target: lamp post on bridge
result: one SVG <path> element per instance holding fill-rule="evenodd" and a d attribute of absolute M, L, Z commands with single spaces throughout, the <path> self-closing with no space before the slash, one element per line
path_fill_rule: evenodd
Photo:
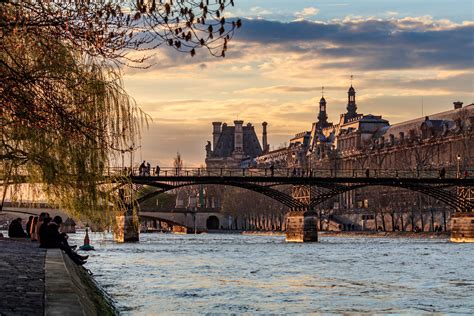
<path fill-rule="evenodd" d="M 457 171 L 456 178 L 458 178 L 459 180 L 460 176 L 460 163 L 461 157 L 459 153 L 457 156 Z"/>

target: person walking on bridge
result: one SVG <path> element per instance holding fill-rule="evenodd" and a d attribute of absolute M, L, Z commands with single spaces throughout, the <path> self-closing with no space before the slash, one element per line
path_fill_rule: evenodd
<path fill-rule="evenodd" d="M 159 176 L 160 172 L 160 167 L 157 163 L 155 170 L 155 175 L 158 176 Z"/>
<path fill-rule="evenodd" d="M 440 179 L 444 179 L 446 174 L 446 169 L 443 167 L 442 167 L 439 172 L 439 177 Z"/>
<path fill-rule="evenodd" d="M 140 164 L 139 169 L 139 176 L 144 176 L 145 174 L 146 167 L 146 163 L 145 160 Z"/>

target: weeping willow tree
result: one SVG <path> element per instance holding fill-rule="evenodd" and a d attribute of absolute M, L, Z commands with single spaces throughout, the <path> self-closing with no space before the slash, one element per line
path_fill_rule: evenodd
<path fill-rule="evenodd" d="M 86 218 L 102 226 L 110 223 L 116 212 L 123 212 L 126 208 L 123 195 L 116 193 L 113 182 L 125 183 L 125 179 L 104 178 L 114 156 L 125 151 L 139 139 L 141 129 L 148 119 L 123 89 L 120 70 L 123 64 L 143 67 L 147 57 L 139 52 L 155 49 L 164 44 L 178 51 L 195 55 L 198 48 L 203 48 L 215 56 L 224 56 L 235 29 L 241 26 L 240 20 L 228 21 L 223 16 L 224 8 L 233 4 L 233 0 L 202 1 L 186 0 L 165 1 L 145 0 L 78 1 L 60 0 L 49 1 L 8 0 L 0 2 L 0 121 L 1 127 L 0 172 L 2 183 L 2 206 L 8 185 L 17 186 L 21 183 L 28 183 L 40 188 L 50 202 L 81 218 Z"/>
<path fill-rule="evenodd" d="M 0 91 L 1 111 L 1 156 L 4 194 L 8 184 L 28 183 L 39 185 L 50 202 L 80 218 L 86 218 L 101 226 L 108 224 L 116 212 L 120 212 L 124 209 L 123 201 L 116 198 L 115 191 L 111 189 L 111 178 L 106 178 L 110 159 L 139 137 L 141 128 L 146 122 L 146 117 L 122 88 L 119 69 L 104 62 L 100 62 L 66 45 L 61 41 L 47 35 L 39 36 L 25 32 L 21 35 L 3 36 L 3 45 L 0 51 L 2 80 Z"/>

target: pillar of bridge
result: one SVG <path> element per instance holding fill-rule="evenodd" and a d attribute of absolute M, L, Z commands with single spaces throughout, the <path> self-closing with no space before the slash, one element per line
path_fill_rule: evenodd
<path fill-rule="evenodd" d="M 116 242 L 135 242 L 139 241 L 139 232 L 140 228 L 138 216 L 129 210 L 124 215 L 120 215 L 116 216 L 116 222 L 114 232 L 114 238 Z"/>
<path fill-rule="evenodd" d="M 318 242 L 318 232 L 317 228 L 318 218 L 316 213 L 311 211 L 303 210 L 290 210 L 287 215 L 286 226 L 286 242 Z"/>
<path fill-rule="evenodd" d="M 451 217 L 451 232 L 450 241 L 455 242 L 474 242 L 474 212 L 455 212 Z"/>

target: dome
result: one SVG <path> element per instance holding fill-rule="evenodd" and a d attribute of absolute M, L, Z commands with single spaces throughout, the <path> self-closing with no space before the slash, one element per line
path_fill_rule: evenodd
<path fill-rule="evenodd" d="M 326 103 L 326 101 L 324 97 L 321 97 L 320 102 L 321 103 Z"/>
<path fill-rule="evenodd" d="M 355 92 L 355 90 L 352 85 L 351 86 L 348 91 L 349 92 Z"/>

